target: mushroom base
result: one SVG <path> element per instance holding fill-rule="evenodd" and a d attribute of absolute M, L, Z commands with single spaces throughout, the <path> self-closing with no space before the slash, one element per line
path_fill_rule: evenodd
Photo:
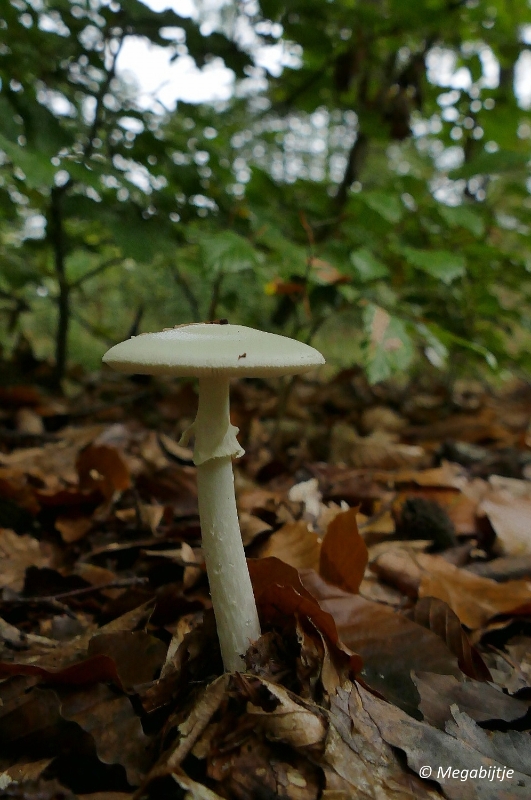
<path fill-rule="evenodd" d="M 242 657 L 252 642 L 259 638 L 261 634 L 256 605 L 244 551 L 236 508 L 233 470 L 230 456 L 210 460 L 197 466 L 198 497 L 203 549 L 223 661 L 226 671 L 245 671 L 245 665 Z"/>

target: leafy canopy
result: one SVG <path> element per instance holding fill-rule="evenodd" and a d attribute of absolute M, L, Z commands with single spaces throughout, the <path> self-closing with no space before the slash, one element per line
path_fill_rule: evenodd
<path fill-rule="evenodd" d="M 1 337 L 12 344 L 22 331 L 44 356 L 55 352 L 57 382 L 63 377 L 69 353 L 95 361 L 106 346 L 140 325 L 147 328 L 218 316 L 312 340 L 345 362 L 362 356 L 373 381 L 408 368 L 420 351 L 438 366 L 479 358 L 492 366 L 526 367 L 530 324 L 529 173 L 530 113 L 523 75 L 529 75 L 531 8 L 498 0 L 422 0 L 416 3 L 364 0 L 228 3 L 218 12 L 198 4 L 198 19 L 182 18 L 173 11 L 155 12 L 138 0 L 5 0 L 0 15 L 0 285 Z M 235 73 L 234 96 L 227 102 L 191 105 L 179 102 L 175 110 L 141 104 L 136 87 L 119 71 L 119 53 L 129 37 L 143 36 L 176 59 L 191 56 L 200 69 L 219 59 Z M 274 76 L 258 65 L 266 48 L 280 60 Z"/>

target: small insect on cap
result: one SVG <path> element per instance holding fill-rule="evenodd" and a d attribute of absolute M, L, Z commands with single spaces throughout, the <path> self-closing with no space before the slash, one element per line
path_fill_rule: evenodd
<path fill-rule="evenodd" d="M 268 377 L 302 373 L 325 363 L 323 356 L 312 347 L 293 339 L 243 326 L 218 323 L 198 323 L 179 326 L 159 332 L 142 334 L 115 345 L 103 356 L 103 361 L 114 369 L 127 373 L 160 374 L 187 377 L 193 376 L 204 377 L 218 375 L 227 377 L 238 376 Z"/>

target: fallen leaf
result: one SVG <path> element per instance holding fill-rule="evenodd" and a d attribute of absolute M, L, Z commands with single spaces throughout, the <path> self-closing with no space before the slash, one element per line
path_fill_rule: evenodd
<path fill-rule="evenodd" d="M 52 758 L 46 758 L 28 762 L 21 760 L 12 766 L 7 768 L 5 774 L 11 778 L 15 782 L 20 783 L 37 780 L 47 768 L 53 760 Z"/>
<path fill-rule="evenodd" d="M 45 555 L 38 540 L 28 535 L 19 535 L 8 529 L 0 529 L 0 560 L 2 564 L 2 569 L 0 573 L 0 588 L 9 588 L 20 593 L 24 585 L 26 569 L 31 566 L 40 567 L 48 567 L 51 559 Z"/>
<path fill-rule="evenodd" d="M 531 498 L 519 496 L 505 488 L 490 491 L 481 503 L 478 510 L 484 513 L 488 518 L 496 534 L 496 549 L 499 555 L 512 556 L 531 556 L 531 532 L 530 528 L 531 510 Z"/>
<path fill-rule="evenodd" d="M 272 534 L 264 544 L 259 547 L 257 555 L 261 558 L 275 557 L 297 569 L 314 568 L 318 566 L 321 547 L 318 535 L 309 529 L 307 522 L 300 520 L 295 522 L 288 523 Z"/>
<path fill-rule="evenodd" d="M 131 484 L 129 469 L 123 457 L 116 448 L 103 444 L 98 445 L 94 444 L 88 446 L 82 450 L 76 462 L 80 487 L 85 490 L 99 490 L 106 499 L 111 500 L 117 492 L 121 492 L 129 488 Z"/>
<path fill-rule="evenodd" d="M 353 508 L 339 514 L 330 522 L 321 546 L 319 565 L 319 574 L 328 582 L 353 593 L 357 592 L 364 574 L 368 558 L 368 554 L 366 545 L 358 530 L 356 518 L 358 509 Z"/>
<path fill-rule="evenodd" d="M 90 517 L 78 516 L 66 516 L 62 515 L 57 517 L 55 521 L 55 527 L 59 532 L 64 542 L 68 543 L 75 542 L 81 539 L 90 531 L 93 526 L 93 522 Z"/>
<path fill-rule="evenodd" d="M 358 685 L 358 690 L 364 707 L 386 741 L 406 753 L 408 765 L 417 773 L 424 767 L 424 775 L 439 783 L 446 797 L 453 800 L 527 800 L 529 796 L 528 780 L 524 774 L 516 772 L 502 781 L 489 781 L 478 778 L 480 768 L 489 775 L 494 770 L 505 765 L 482 754 L 469 744 L 425 723 L 413 719 L 396 707 L 377 698 Z M 477 770 L 475 779 L 466 780 L 472 770 Z"/>
<path fill-rule="evenodd" d="M 40 509 L 40 506 L 35 496 L 33 488 L 29 483 L 25 474 L 21 469 L 7 468 L 0 468 L 0 496 L 12 501 L 18 506 L 26 510 L 33 515 L 37 514 Z"/>
<path fill-rule="evenodd" d="M 145 664 L 143 660 L 146 652 L 146 638 L 130 638 L 126 644 L 119 639 L 104 637 L 121 632 L 132 635 L 136 627 L 149 616 L 151 603 L 145 603 L 102 627 L 95 634 L 92 630 L 45 652 L 29 653 L 9 661 L 0 661 L 0 675 L 26 675 L 43 677 L 48 683 L 78 685 L 111 682 L 123 690 L 123 685 L 114 656 L 123 670 L 124 679 L 137 683 L 142 682 L 147 672 L 155 668 L 151 657 L 162 665 L 166 648 L 159 640 L 157 645 L 151 642 L 152 637 L 148 636 L 148 652 L 151 658 Z M 138 646 L 138 657 L 131 660 L 132 651 L 127 648 Z M 91 645 L 93 637 L 97 640 Z M 92 646 L 92 655 L 88 652 Z M 125 645 L 120 650 L 120 643 Z"/>
<path fill-rule="evenodd" d="M 271 526 L 258 517 L 245 511 L 240 511 L 238 514 L 243 543 L 245 547 L 249 546 L 254 540 L 256 538 L 262 534 L 272 530 Z"/>
<path fill-rule="evenodd" d="M 300 698 L 294 699 L 293 695 L 287 692 L 283 687 L 260 678 L 256 678 L 276 703 L 274 710 L 266 710 L 249 702 L 247 706 L 247 713 L 256 719 L 257 723 L 265 730 L 268 737 L 274 741 L 281 741 L 295 748 L 304 748 L 324 743 L 326 732 L 326 726 L 316 705 L 312 708 L 308 707 L 308 703 L 302 704 Z"/>
<path fill-rule="evenodd" d="M 492 685 L 469 680 L 460 682 L 453 676 L 422 672 L 413 674 L 413 679 L 421 698 L 420 709 L 426 721 L 444 731 L 446 722 L 452 718 L 451 706 L 455 704 L 460 710 L 465 712 L 473 719 L 478 722 L 497 720 L 512 722 L 525 716 L 531 706 L 527 702 L 511 697 Z"/>
<path fill-rule="evenodd" d="M 163 757 L 164 770 L 170 772 L 181 764 L 195 744 L 220 706 L 226 694 L 230 677 L 229 674 L 224 674 L 216 679 L 206 687 L 201 697 L 188 715 L 186 719 L 178 728 L 179 740 L 169 753 Z M 154 769 L 156 773 L 160 772 L 161 764 Z"/>
<path fill-rule="evenodd" d="M 327 584 L 314 572 L 306 571 L 300 576 L 304 585 L 316 599 L 323 610 L 331 614 L 336 624 L 339 637 L 350 649 L 360 654 L 363 659 L 363 669 L 361 674 L 367 683 L 391 701 L 412 713 L 417 714 L 419 695 L 411 678 L 411 670 L 424 670 L 461 677 L 457 660 L 440 638 L 433 633 L 386 606 L 366 600 L 358 595 L 348 593 Z"/>
<path fill-rule="evenodd" d="M 303 619 L 307 617 L 329 641 L 338 653 L 347 656 L 351 669 L 356 672 L 362 668 L 362 659 L 340 642 L 333 617 L 321 608 L 319 604 L 302 583 L 298 571 L 276 558 L 266 559 L 248 559 L 248 566 L 259 613 L 264 620 L 270 623 L 280 620 L 284 623 L 286 617 L 297 614 Z"/>
<path fill-rule="evenodd" d="M 332 698 L 328 716 L 330 723 L 323 756 L 321 761 L 327 787 L 322 797 L 331 800 L 380 800 L 428 800 L 436 800 L 439 796 L 430 785 L 420 780 L 417 776 L 405 771 L 397 755 L 382 737 L 378 727 L 363 706 L 358 690 L 358 685 L 347 682 Z"/>
<path fill-rule="evenodd" d="M 152 757 L 149 738 L 143 732 L 141 722 L 134 712 L 129 697 L 118 695 L 107 686 L 99 685 L 86 688 L 81 691 L 63 690 L 59 692 L 60 700 L 60 713 L 63 718 L 80 726 L 94 741 L 98 758 L 105 764 L 120 764 L 125 768 L 128 781 L 133 786 L 138 786 L 149 768 Z"/>
<path fill-rule="evenodd" d="M 352 466 L 358 469 L 395 469 L 405 466 L 420 466 L 426 462 L 426 453 L 422 447 L 403 444 L 396 441 L 396 436 L 380 429 L 364 437 L 360 436 L 354 428 L 346 423 L 340 422 L 333 426 L 331 433 L 329 462 L 333 464 L 344 464 Z"/>
<path fill-rule="evenodd" d="M 493 617 L 501 614 L 526 613 L 526 609 L 531 611 L 531 582 L 523 581 L 511 581 L 501 584 L 489 579 L 478 576 L 450 564 L 441 557 L 418 553 L 416 560 L 423 572 L 419 588 L 419 597 L 436 597 L 448 603 L 464 625 L 471 629 L 481 628 Z"/>
<path fill-rule="evenodd" d="M 462 672 L 469 677 L 481 681 L 491 680 L 491 675 L 479 652 L 470 642 L 457 616 L 444 601 L 434 597 L 425 597 L 418 601 L 413 608 L 405 614 L 412 620 L 437 634 L 447 645 L 450 651 L 457 657 L 459 666 Z"/>
<path fill-rule="evenodd" d="M 172 772 L 172 778 L 185 793 L 186 800 L 223 800 L 223 798 L 204 785 L 193 780 L 179 768 L 175 768 Z"/>
<path fill-rule="evenodd" d="M 472 746 L 482 754 L 508 767 L 531 777 L 531 738 L 529 732 L 511 730 L 504 732 L 482 730 L 467 713 L 453 708 L 453 715 L 455 722 L 450 722 L 447 726 L 447 732 L 458 737 Z"/>

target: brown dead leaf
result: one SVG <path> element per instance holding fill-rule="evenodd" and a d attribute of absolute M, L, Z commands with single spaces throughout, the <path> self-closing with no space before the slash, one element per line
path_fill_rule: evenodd
<path fill-rule="evenodd" d="M 60 713 L 63 719 L 77 723 L 94 741 L 99 759 L 106 764 L 121 764 L 125 769 L 129 783 L 134 786 L 138 786 L 149 767 L 152 756 L 150 752 L 150 740 L 143 732 L 141 722 L 134 712 L 129 697 L 118 695 L 107 686 L 99 685 L 83 689 L 83 691 L 61 690 L 59 694 L 61 700 Z"/>
<path fill-rule="evenodd" d="M 491 720 L 502 720 L 506 722 L 512 722 L 525 716 L 529 709 L 529 703 L 509 696 L 490 684 L 473 681 L 459 681 L 451 675 L 439 675 L 431 673 L 419 672 L 412 676 L 421 698 L 419 706 L 425 721 L 443 730 L 446 722 L 452 718 L 451 706 L 455 704 L 477 722 L 485 722 Z"/>
<path fill-rule="evenodd" d="M 0 468 L 0 497 L 12 500 L 19 507 L 25 509 L 32 514 L 37 514 L 40 508 L 34 492 L 28 481 L 24 472 L 20 469 L 8 468 Z"/>
<path fill-rule="evenodd" d="M 403 444 L 396 441 L 396 436 L 382 430 L 378 430 L 364 437 L 360 436 L 353 427 L 343 422 L 339 422 L 332 427 L 329 462 L 333 464 L 344 464 L 360 469 L 396 469 L 407 466 L 422 466 L 426 461 L 426 453 L 422 447 Z"/>
<path fill-rule="evenodd" d="M 328 800 L 395 800 L 437 800 L 440 796 L 431 786 L 404 769 L 396 753 L 382 737 L 377 725 L 363 707 L 357 686 L 347 681 L 331 699 L 331 707 L 328 715 L 330 723 L 324 752 L 321 762 L 325 774 L 326 788 L 321 797 Z"/>
<path fill-rule="evenodd" d="M 0 529 L 0 561 L 2 565 L 0 573 L 0 588 L 9 588 L 20 593 L 24 585 L 26 569 L 31 566 L 46 567 L 50 565 L 50 558 L 45 555 L 38 540 L 28 535 L 17 535 L 14 531 L 7 529 Z"/>
<path fill-rule="evenodd" d="M 529 793 L 528 779 L 524 774 L 516 772 L 502 781 L 478 780 L 476 772 L 476 779 L 464 780 L 462 774 L 468 776 L 471 770 L 487 770 L 505 765 L 484 755 L 469 744 L 425 723 L 413 719 L 396 707 L 374 696 L 359 686 L 357 687 L 364 708 L 375 723 L 385 741 L 405 752 L 409 767 L 419 774 L 422 767 L 430 768 L 429 775 L 441 785 L 445 796 L 452 800 L 527 800 Z M 452 769 L 445 777 L 444 772 L 449 765 Z M 458 770 L 457 774 L 453 778 L 453 770 Z M 443 773 L 442 777 L 439 772 L 441 766 Z"/>
<path fill-rule="evenodd" d="M 164 662 L 165 647 L 161 642 L 146 634 L 141 637 L 134 637 L 134 629 L 150 616 L 152 604 L 149 601 L 105 625 L 95 633 L 91 630 L 50 650 L 33 652 L 23 655 L 17 654 L 17 659 L 0 661 L 0 676 L 19 675 L 37 676 L 45 679 L 47 683 L 56 684 L 78 685 L 111 682 L 123 689 L 122 679 L 117 668 L 122 671 L 124 680 L 139 683 L 146 679 Z M 124 639 L 108 637 L 121 631 Z"/>
<path fill-rule="evenodd" d="M 258 550 L 259 558 L 275 557 L 297 569 L 315 568 L 319 565 L 320 543 L 318 535 L 309 529 L 307 522 L 301 520 L 285 524 L 269 538 Z"/>
<path fill-rule="evenodd" d="M 30 408 L 26 407 L 21 407 L 16 413 L 15 417 L 17 430 L 23 433 L 37 435 L 43 434 L 45 430 L 42 418 L 40 415 Z"/>
<path fill-rule="evenodd" d="M 318 601 L 321 608 L 332 615 L 336 624 L 339 637 L 348 647 L 361 655 L 363 659 L 362 675 L 365 681 L 391 701 L 412 713 L 417 713 L 419 696 L 411 678 L 411 670 L 424 670 L 461 677 L 455 657 L 439 637 L 390 608 L 379 603 L 372 602 L 327 584 L 315 572 L 307 571 L 300 576 L 304 585 Z"/>
<path fill-rule="evenodd" d="M 230 675 L 226 673 L 216 679 L 206 687 L 201 697 L 185 720 L 178 726 L 179 738 L 176 746 L 172 748 L 170 755 L 166 754 L 154 771 L 159 772 L 162 766 L 165 771 L 171 771 L 182 763 L 208 725 L 212 717 L 219 708 L 226 694 Z"/>
<path fill-rule="evenodd" d="M 254 514 L 260 511 L 276 512 L 278 506 L 282 500 L 282 496 L 280 492 L 275 492 L 256 487 L 244 490 L 238 493 L 237 502 L 238 510 Z"/>
<path fill-rule="evenodd" d="M 39 778 L 53 760 L 52 758 L 45 758 L 34 761 L 27 762 L 24 760 L 19 761 L 12 766 L 7 768 L 5 774 L 10 777 L 13 781 L 20 783 L 27 781 L 33 781 Z"/>
<path fill-rule="evenodd" d="M 452 713 L 455 721 L 447 724 L 447 732 L 457 737 L 473 747 L 482 754 L 503 764 L 509 768 L 531 777 L 531 739 L 528 731 L 520 731 L 510 730 L 506 732 L 482 730 L 467 713 L 452 708 Z M 526 782 L 529 787 L 529 781 Z"/>
<path fill-rule="evenodd" d="M 251 544 L 258 536 L 271 530 L 271 526 L 258 517 L 249 513 L 244 511 L 240 511 L 239 516 L 240 527 L 242 536 L 242 540 L 245 547 Z"/>
<path fill-rule="evenodd" d="M 531 556 L 531 497 L 519 496 L 507 488 L 498 489 L 490 490 L 479 506 L 479 510 L 487 516 L 496 534 L 496 549 L 499 555 L 512 556 Z M 522 481 L 518 483 L 529 483 Z"/>
<path fill-rule="evenodd" d="M 409 618 L 438 635 L 447 645 L 450 651 L 457 657 L 459 666 L 462 672 L 469 677 L 481 681 L 488 681 L 492 679 L 489 671 L 479 652 L 470 642 L 457 616 L 445 602 L 435 597 L 425 597 L 418 601 L 412 610 L 405 613 Z"/>
<path fill-rule="evenodd" d="M 218 755 L 210 760 L 207 773 L 210 778 L 221 783 L 223 795 L 238 800 L 248 800 L 261 797 L 274 798 L 280 797 L 284 800 L 317 800 L 320 795 L 320 769 L 306 758 L 291 749 L 287 754 L 276 746 L 267 742 L 252 733 L 241 746 Z M 207 795 L 204 800 L 209 800 Z"/>
<path fill-rule="evenodd" d="M 91 490 L 98 489 L 106 499 L 111 500 L 117 492 L 121 492 L 129 488 L 131 484 L 129 469 L 120 451 L 113 447 L 103 444 L 99 445 L 93 444 L 82 450 L 76 462 L 80 487 L 85 490 Z"/>
<path fill-rule="evenodd" d="M 6 466 L 14 468 L 40 481 L 47 491 L 57 492 L 67 484 L 73 485 L 77 483 L 78 475 L 76 468 L 76 462 L 80 449 L 87 446 L 91 442 L 105 429 L 103 425 L 93 425 L 80 428 L 66 428 L 61 431 L 61 439 L 57 442 L 51 443 L 38 448 L 23 448 L 16 450 L 9 454 L 0 453 L 0 463 Z"/>
<path fill-rule="evenodd" d="M 328 582 L 353 593 L 357 592 L 363 577 L 368 559 L 368 554 L 366 545 L 358 530 L 356 518 L 358 509 L 352 508 L 336 516 L 330 523 L 322 542 L 319 563 L 319 574 Z"/>
<path fill-rule="evenodd" d="M 378 473 L 374 476 L 377 480 L 390 481 L 396 485 L 411 484 L 424 487 L 453 488 L 461 490 L 467 485 L 467 477 L 465 472 L 461 466 L 444 460 L 440 466 L 422 470 L 400 469 L 393 473 Z"/>
<path fill-rule="evenodd" d="M 256 601 L 261 619 L 270 623 L 281 621 L 284 625 L 286 616 L 299 615 L 301 619 L 308 618 L 313 624 L 328 640 L 339 656 L 347 656 L 351 668 L 355 673 L 362 668 L 361 658 L 340 642 L 333 617 L 322 609 L 316 600 L 304 586 L 296 569 L 275 558 L 264 559 L 248 559 L 248 565 Z"/>
<path fill-rule="evenodd" d="M 93 525 L 93 521 L 90 517 L 80 516 L 69 516 L 64 515 L 56 517 L 55 526 L 61 535 L 64 542 L 68 543 L 75 542 L 83 538 L 91 529 Z"/>
<path fill-rule="evenodd" d="M 303 704 L 284 688 L 263 678 L 256 678 L 267 691 L 276 704 L 274 710 L 267 710 L 250 702 L 247 705 L 247 711 L 265 731 L 268 738 L 274 741 L 281 741 L 295 748 L 304 748 L 322 744 L 326 734 L 326 726 L 316 706 L 311 708 L 307 702 Z"/>
<path fill-rule="evenodd" d="M 419 597 L 436 597 L 446 602 L 458 616 L 461 622 L 469 628 L 474 629 L 482 627 L 493 617 L 502 614 L 514 614 L 531 612 L 531 581 L 509 581 L 503 584 L 475 575 L 467 570 L 456 567 L 446 561 L 441 557 L 421 553 L 416 556 L 417 563 L 423 572 L 419 588 Z"/>
<path fill-rule="evenodd" d="M 103 655 L 111 659 L 115 665 L 121 684 L 127 688 L 152 681 L 164 663 L 167 647 L 162 641 L 144 631 L 118 631 L 116 632 L 102 633 L 98 632 L 90 640 L 87 652 L 89 657 L 99 655 Z"/>
<path fill-rule="evenodd" d="M 453 565 L 440 556 L 417 552 L 404 546 L 383 553 L 371 563 L 371 569 L 385 581 L 390 583 L 412 597 L 433 597 L 444 601 L 455 613 L 462 624 L 471 629 L 481 628 L 493 617 L 503 614 L 523 614 L 531 612 L 531 581 L 508 581 L 502 584 L 474 574 L 468 570 Z"/>
<path fill-rule="evenodd" d="M 223 798 L 207 787 L 203 784 L 192 780 L 181 768 L 175 768 L 172 772 L 172 778 L 185 793 L 186 800 L 223 800 Z"/>
<path fill-rule="evenodd" d="M 381 580 L 392 585 L 408 596 L 413 598 L 417 596 L 423 572 L 416 559 L 417 552 L 405 542 L 397 542 L 394 547 L 385 546 L 384 552 L 380 552 L 371 562 L 370 568 Z M 425 542 L 424 546 L 430 543 Z"/>

